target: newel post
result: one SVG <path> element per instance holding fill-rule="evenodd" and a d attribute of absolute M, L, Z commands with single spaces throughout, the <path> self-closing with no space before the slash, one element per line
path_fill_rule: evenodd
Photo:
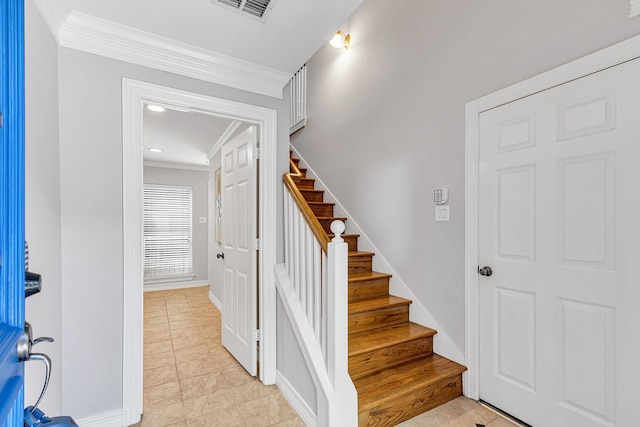
<path fill-rule="evenodd" d="M 327 271 L 328 277 L 327 286 L 328 304 L 327 311 L 328 316 L 327 323 L 328 332 L 327 337 L 328 352 L 327 369 L 330 381 L 335 393 L 329 416 L 333 426 L 357 426 L 357 393 L 348 372 L 348 246 L 341 236 L 345 229 L 344 222 L 336 220 L 331 225 L 331 230 L 335 236 L 328 245 L 327 256 Z"/>
<path fill-rule="evenodd" d="M 335 236 L 328 245 L 327 255 L 328 275 L 328 299 L 327 303 L 328 323 L 328 356 L 327 367 L 330 380 L 334 390 L 338 391 L 341 387 L 341 379 L 348 376 L 347 353 L 348 346 L 347 289 L 347 277 L 348 273 L 347 264 L 348 260 L 347 245 L 341 236 L 345 229 L 344 222 L 335 220 L 330 227 Z"/>

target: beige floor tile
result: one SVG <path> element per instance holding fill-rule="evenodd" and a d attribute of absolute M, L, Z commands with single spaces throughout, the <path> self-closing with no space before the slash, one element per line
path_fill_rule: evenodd
<path fill-rule="evenodd" d="M 144 388 L 177 381 L 178 381 L 178 376 L 177 369 L 175 365 L 169 365 L 156 368 L 144 370 L 143 384 Z"/>
<path fill-rule="evenodd" d="M 159 341 L 151 343 L 148 343 L 143 346 L 143 352 L 145 356 L 161 353 L 173 350 L 171 339 L 167 340 Z"/>
<path fill-rule="evenodd" d="M 161 306 L 156 307 L 158 308 L 145 308 L 143 314 L 145 322 L 148 319 L 160 317 L 167 317 L 167 313 L 164 304 Z"/>
<path fill-rule="evenodd" d="M 269 426 L 294 418 L 296 414 L 281 394 L 273 394 L 238 405 L 239 410 L 246 424 L 250 426 L 263 427 Z"/>
<path fill-rule="evenodd" d="M 415 419 L 411 419 L 397 425 L 397 427 L 421 427 L 421 426 Z"/>
<path fill-rule="evenodd" d="M 296 417 L 277 423 L 272 425 L 272 427 L 306 427 L 306 425 L 297 415 Z"/>
<path fill-rule="evenodd" d="M 223 369 L 222 373 L 226 381 L 232 386 L 238 386 L 255 380 L 249 375 L 245 369 L 236 363 L 233 367 Z"/>
<path fill-rule="evenodd" d="M 175 351 L 193 347 L 197 347 L 205 344 L 204 339 L 199 335 L 195 336 L 183 337 L 179 336 L 172 339 L 172 343 Z"/>
<path fill-rule="evenodd" d="M 148 292 L 144 294 L 144 307 L 146 308 L 147 304 L 162 303 L 164 306 L 164 293 L 160 292 Z"/>
<path fill-rule="evenodd" d="M 179 381 L 172 382 L 149 387 L 144 389 L 144 409 L 168 406 L 178 402 L 182 402 L 181 391 Z"/>
<path fill-rule="evenodd" d="M 146 315 L 146 313 L 145 312 L 144 320 L 143 322 L 144 326 L 157 324 L 164 323 L 168 323 L 169 321 L 168 316 L 165 311 L 164 315 L 159 315 L 163 313 L 164 312 L 159 310 L 151 313 L 153 313 L 156 315 Z"/>
<path fill-rule="evenodd" d="M 174 314 L 187 313 L 191 312 L 191 307 L 186 299 L 180 300 L 171 300 L 167 299 L 166 308 L 167 306 L 167 314 Z"/>
<path fill-rule="evenodd" d="M 166 333 L 170 332 L 169 323 L 170 322 L 163 322 L 165 323 L 151 324 L 146 324 L 144 325 L 144 329 L 145 333 Z"/>
<path fill-rule="evenodd" d="M 517 424 L 507 419 L 500 416 L 497 417 L 497 418 L 493 420 L 486 424 L 486 427 L 516 427 L 520 424 Z"/>
<path fill-rule="evenodd" d="M 183 329 L 175 329 L 171 330 L 171 338 L 175 338 L 200 337 L 201 335 L 198 329 L 195 329 L 185 328 Z"/>
<path fill-rule="evenodd" d="M 234 407 L 234 401 L 232 396 L 225 390 L 218 390 L 216 392 L 199 396 L 194 398 L 185 400 L 184 403 L 187 416 L 188 419 L 195 418 L 206 415 L 226 409 Z"/>
<path fill-rule="evenodd" d="M 151 332 L 145 329 L 143 334 L 144 336 L 143 340 L 145 345 L 149 343 L 154 343 L 159 341 L 163 341 L 172 338 L 170 331 Z"/>
<path fill-rule="evenodd" d="M 197 314 L 194 314 L 190 312 L 186 312 L 182 313 L 178 313 L 172 314 L 168 316 L 170 322 L 174 322 L 187 320 L 196 321 L 198 320 Z"/>
<path fill-rule="evenodd" d="M 279 391 L 276 386 L 266 386 L 256 379 L 256 380 L 231 388 L 230 391 L 232 394 L 237 405 L 270 395 Z"/>
<path fill-rule="evenodd" d="M 217 366 L 212 363 L 202 363 L 199 361 L 191 361 L 177 364 L 178 375 L 179 379 L 191 378 L 194 377 L 209 373 L 212 373 L 221 371 L 220 367 Z"/>
<path fill-rule="evenodd" d="M 203 394 L 210 394 L 222 389 L 228 390 L 228 385 L 219 371 L 190 378 L 181 379 L 180 382 L 183 400 L 191 399 Z"/>
<path fill-rule="evenodd" d="M 144 410 L 140 427 L 164 427 L 173 425 L 185 421 L 186 419 L 185 411 L 183 401 L 163 407 L 153 408 L 145 408 Z"/>
<path fill-rule="evenodd" d="M 198 360 L 204 363 L 211 359 L 212 353 L 207 345 L 202 344 L 194 347 L 189 347 L 182 349 L 174 351 L 176 362 L 179 363 Z"/>
<path fill-rule="evenodd" d="M 252 427 L 245 424 L 239 412 L 236 408 L 229 408 L 224 410 L 215 412 L 211 414 L 188 420 L 188 427 Z"/>
<path fill-rule="evenodd" d="M 186 328 L 198 330 L 200 326 L 196 320 L 190 319 L 192 320 L 186 320 L 170 321 L 169 324 L 172 331 L 180 329 L 186 329 Z"/>
<path fill-rule="evenodd" d="M 216 348 L 213 348 L 211 352 L 213 364 L 223 370 L 230 368 L 234 368 L 239 366 L 238 361 L 226 351 L 220 351 Z"/>
<path fill-rule="evenodd" d="M 156 368 L 160 367 L 165 366 L 175 365 L 175 360 L 173 351 L 167 351 L 169 352 L 158 353 L 147 356 L 144 356 L 143 365 L 144 370 Z"/>

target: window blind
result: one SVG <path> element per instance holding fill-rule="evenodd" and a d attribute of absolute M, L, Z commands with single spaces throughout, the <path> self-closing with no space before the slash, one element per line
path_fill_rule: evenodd
<path fill-rule="evenodd" d="M 146 185 L 144 187 L 144 250 L 145 256 L 144 275 L 145 279 L 188 275 L 192 275 L 192 187 L 161 185 Z"/>

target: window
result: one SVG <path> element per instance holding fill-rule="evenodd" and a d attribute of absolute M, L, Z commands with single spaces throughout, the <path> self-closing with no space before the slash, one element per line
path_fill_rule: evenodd
<path fill-rule="evenodd" d="M 144 185 L 144 246 L 145 256 L 144 279 L 155 279 L 173 276 L 185 276 L 192 275 L 192 187 L 186 187 L 163 185 Z"/>

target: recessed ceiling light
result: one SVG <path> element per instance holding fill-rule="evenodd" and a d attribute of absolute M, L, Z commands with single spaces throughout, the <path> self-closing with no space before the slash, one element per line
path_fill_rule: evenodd
<path fill-rule="evenodd" d="M 159 148 L 149 148 L 149 151 L 157 153 L 161 153 L 163 150 Z"/>
<path fill-rule="evenodd" d="M 166 109 L 162 107 L 157 105 L 153 105 L 149 104 L 151 105 L 147 105 L 147 107 L 150 111 L 159 112 L 164 112 L 165 110 Z"/>

